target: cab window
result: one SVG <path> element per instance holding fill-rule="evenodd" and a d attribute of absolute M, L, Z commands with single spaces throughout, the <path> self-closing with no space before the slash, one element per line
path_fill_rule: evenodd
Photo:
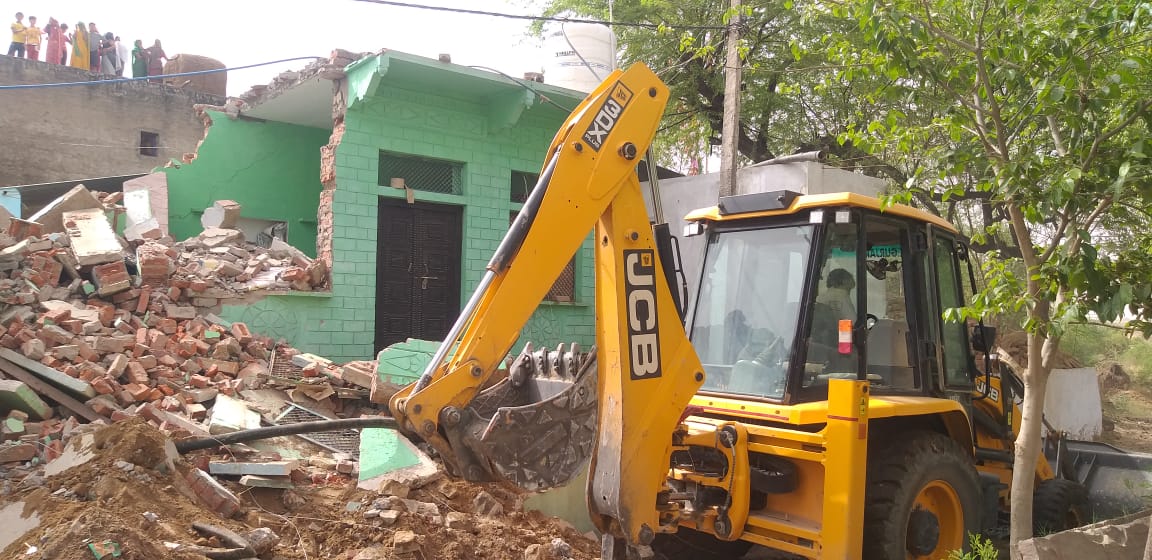
<path fill-rule="evenodd" d="M 812 225 L 717 233 L 709 242 L 699 296 L 693 318 L 691 340 L 705 368 L 706 378 L 702 390 L 780 399 L 784 396 L 790 354 L 794 343 L 812 240 Z"/>

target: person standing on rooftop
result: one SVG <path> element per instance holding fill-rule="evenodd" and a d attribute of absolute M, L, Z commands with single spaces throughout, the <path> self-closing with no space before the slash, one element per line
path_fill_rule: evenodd
<path fill-rule="evenodd" d="M 100 62 L 99 49 L 102 41 L 102 37 L 97 28 L 96 23 L 89 23 L 88 28 L 88 41 L 89 59 L 88 68 L 95 73 L 100 73 Z"/>
<path fill-rule="evenodd" d="M 10 25 L 11 33 L 11 42 L 8 50 L 7 55 L 21 58 L 25 57 L 26 27 L 23 22 L 24 14 L 18 11 L 15 15 L 16 21 Z"/>
<path fill-rule="evenodd" d="M 26 58 L 33 60 L 39 60 L 39 54 L 42 38 L 42 30 L 36 24 L 38 19 L 34 16 L 30 16 L 28 25 L 26 28 L 26 36 L 25 40 L 26 50 Z"/>

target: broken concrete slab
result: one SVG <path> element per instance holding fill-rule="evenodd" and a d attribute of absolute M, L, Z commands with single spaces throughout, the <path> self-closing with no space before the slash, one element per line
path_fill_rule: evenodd
<path fill-rule="evenodd" d="M 94 459 L 96 455 L 93 450 L 95 446 L 95 436 L 91 433 L 83 433 L 70 439 L 63 452 L 59 457 L 45 465 L 44 476 L 51 477 L 64 472 L 72 468 L 85 464 Z"/>
<path fill-rule="evenodd" d="M 66 212 L 62 214 L 65 231 L 69 237 L 72 252 L 78 266 L 98 265 L 123 260 L 123 248 L 102 208 Z"/>
<path fill-rule="evenodd" d="M 420 486 L 441 475 L 436 463 L 406 438 L 394 430 L 382 428 L 364 428 L 360 436 L 358 488 L 376 491 L 387 481 L 395 481 L 413 487 Z"/>
<path fill-rule="evenodd" d="M 219 395 L 216 399 L 208 425 L 209 434 L 218 435 L 237 431 L 260 428 L 260 415 L 247 407 L 243 401 L 224 395 Z"/>
<path fill-rule="evenodd" d="M 217 200 L 213 205 L 205 210 L 201 217 L 201 224 L 206 229 L 212 228 L 231 229 L 236 229 L 237 224 L 241 216 L 241 205 L 235 201 L 229 200 Z"/>
<path fill-rule="evenodd" d="M 99 311 L 96 309 L 92 309 L 77 307 L 70 302 L 59 300 L 46 300 L 40 304 L 50 313 L 60 313 L 66 310 L 70 318 L 85 322 L 96 321 L 100 321 Z"/>
<path fill-rule="evenodd" d="M 1017 551 L 1021 560 L 1079 560 L 1087 558 L 1103 560 L 1141 560 L 1144 556 L 1145 547 L 1150 535 L 1150 521 L 1152 510 L 1139 513 L 1041 537 L 1025 540 L 1017 544 Z"/>
<path fill-rule="evenodd" d="M 236 245 L 244 243 L 245 237 L 242 231 L 232 229 L 212 228 L 206 228 L 198 237 L 199 241 L 206 247 L 211 248 L 223 246 Z"/>
<path fill-rule="evenodd" d="M 123 233 L 126 240 L 130 241 L 153 240 L 162 238 L 164 234 L 159 222 L 154 218 L 149 218 L 144 221 L 126 226 Z"/>
<path fill-rule="evenodd" d="M 42 225 L 44 233 L 65 232 L 63 214 L 66 212 L 93 209 L 102 209 L 103 205 L 84 185 L 78 185 L 59 197 L 28 218 L 29 221 L 37 222 Z"/>
<path fill-rule="evenodd" d="M 52 408 L 42 400 L 36 392 L 23 382 L 15 380 L 0 380 L 0 412 L 18 410 L 28 414 L 32 418 L 38 420 L 44 420 L 52 417 Z"/>
<path fill-rule="evenodd" d="M 90 383 L 85 381 L 75 378 L 35 361 L 29 359 L 15 351 L 5 348 L 0 348 L 0 358 L 3 358 L 41 378 L 71 393 L 89 398 L 95 397 L 97 393 Z"/>
<path fill-rule="evenodd" d="M 209 473 L 215 475 L 238 476 L 246 475 L 267 476 L 289 476 L 293 470 L 299 466 L 298 462 L 292 461 L 248 462 L 238 462 L 210 461 L 209 466 Z"/>
<path fill-rule="evenodd" d="M 14 543 L 24 540 L 25 536 L 40 526 L 40 513 L 34 508 L 29 508 L 24 501 L 16 501 L 0 507 L 0 519 L 5 520 L 0 525 L 0 550 L 6 549 Z"/>

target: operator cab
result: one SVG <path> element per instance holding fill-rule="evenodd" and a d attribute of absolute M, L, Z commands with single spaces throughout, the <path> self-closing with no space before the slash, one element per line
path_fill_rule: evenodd
<path fill-rule="evenodd" d="M 686 235 L 708 235 L 700 287 L 687 321 L 688 333 L 708 375 L 700 393 L 789 404 L 825 400 L 830 378 L 868 379 L 874 394 L 956 395 L 971 394 L 976 373 L 965 324 L 942 321 L 943 310 L 962 306 L 967 250 L 954 229 L 939 217 L 901 204 L 882 208 L 879 199 L 848 193 L 803 196 L 794 192 L 782 191 L 724 197 L 718 206 L 690 213 Z"/>

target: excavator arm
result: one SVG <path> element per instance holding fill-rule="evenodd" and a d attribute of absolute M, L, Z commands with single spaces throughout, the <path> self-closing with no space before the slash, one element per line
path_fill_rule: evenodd
<path fill-rule="evenodd" d="M 688 402 L 704 380 L 704 370 L 685 333 L 663 270 L 636 173 L 638 158 L 649 149 L 668 99 L 668 89 L 649 68 L 639 63 L 625 71 L 615 71 L 573 111 L 552 142 L 538 183 L 490 262 L 479 285 L 422 377 L 395 395 L 389 404 L 402 430 L 427 442 L 438 452 L 453 473 L 470 480 L 507 480 L 533 491 L 564 485 L 589 465 L 588 504 L 594 520 L 612 543 L 649 544 L 656 533 L 676 531 L 676 513 L 657 509 L 658 495 L 666 490 L 673 439 L 686 430 L 681 423 Z M 522 328 L 589 233 L 594 230 L 597 347 L 586 353 L 575 347 L 534 351 L 529 344 L 502 377 L 498 368 L 512 349 Z"/>

